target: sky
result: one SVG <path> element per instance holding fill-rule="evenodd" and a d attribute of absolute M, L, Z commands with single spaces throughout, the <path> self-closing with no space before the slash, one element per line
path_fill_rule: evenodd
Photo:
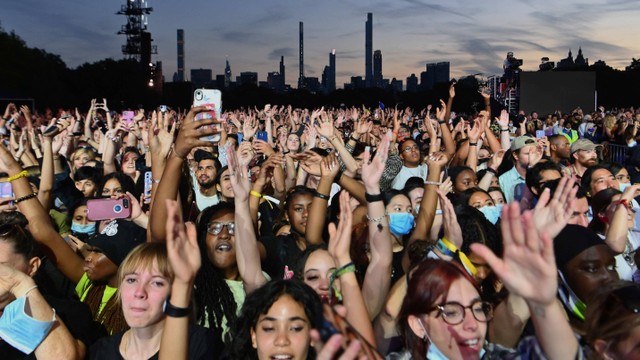
<path fill-rule="evenodd" d="M 615 68 L 622 69 L 631 62 L 632 57 L 639 58 L 640 8 L 637 0 L 486 0 L 482 1 L 462 0 L 435 1 L 431 0 L 225 0 L 149 0 L 147 5 L 153 8 L 147 25 L 158 51 L 152 60 L 162 61 L 165 79 L 170 82 L 177 67 L 176 30 L 182 28 L 185 32 L 186 69 L 203 68 L 212 69 L 214 75 L 224 73 L 225 58 L 228 57 L 234 77 L 245 71 L 258 71 L 259 80 L 265 81 L 269 71 L 278 71 L 280 56 L 285 56 L 286 82 L 296 87 L 298 74 L 298 22 L 304 21 L 305 76 L 320 77 L 332 49 L 336 49 L 337 84 L 339 88 L 353 76 L 364 76 L 365 28 L 367 12 L 373 12 L 373 49 L 383 51 L 383 77 L 405 79 L 414 72 L 418 78 L 428 62 L 450 61 L 452 78 L 477 73 L 487 76 L 502 73 L 502 63 L 508 50 L 524 60 L 523 70 L 537 70 L 541 58 L 546 56 L 556 63 L 572 49 L 574 58 L 580 46 L 591 64 L 600 59 Z M 126 0 L 0 0 L 0 24 L 6 32 L 13 30 L 31 47 L 36 47 L 58 55 L 70 68 L 108 58 L 121 59 L 125 36 L 116 34 L 126 22 L 126 16 L 115 15 Z"/>

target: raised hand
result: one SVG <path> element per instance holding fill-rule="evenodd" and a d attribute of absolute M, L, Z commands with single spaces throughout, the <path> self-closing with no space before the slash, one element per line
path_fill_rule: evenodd
<path fill-rule="evenodd" d="M 194 147 L 201 146 L 206 147 L 210 147 L 212 143 L 199 139 L 202 137 L 215 134 L 217 129 L 208 126 L 220 122 L 215 119 L 207 119 L 195 120 L 195 115 L 201 112 L 211 111 L 210 107 L 202 106 L 191 108 L 183 122 L 173 148 L 175 154 L 182 159 L 186 159 L 188 155 Z"/>
<path fill-rule="evenodd" d="M 453 243 L 459 249 L 462 245 L 463 241 L 462 232 L 456 216 L 454 208 L 452 202 L 446 197 L 446 193 L 442 192 L 439 188 L 435 191 L 438 195 L 443 215 L 443 221 L 444 235 L 449 242 Z"/>
<path fill-rule="evenodd" d="M 249 176 L 247 164 L 244 164 L 239 161 L 237 157 L 236 152 L 231 145 L 226 145 L 225 150 L 227 153 L 228 164 L 230 179 L 234 194 L 234 201 L 237 203 L 242 203 L 248 201 L 250 190 L 251 192 L 251 182 Z"/>
<path fill-rule="evenodd" d="M 552 238 L 542 229 L 538 229 L 533 220 L 533 212 L 527 211 L 521 215 L 519 203 L 516 202 L 503 206 L 501 229 L 504 248 L 502 258 L 500 258 L 484 245 L 477 243 L 471 244 L 471 250 L 486 261 L 500 278 L 510 293 L 521 296 L 527 301 L 543 306 L 552 304 L 556 300 L 557 282 L 557 271 L 553 247 Z"/>
<path fill-rule="evenodd" d="M 340 166 L 334 153 L 329 155 L 323 158 L 320 165 L 321 172 L 321 176 L 329 178 L 333 180 L 337 174 L 340 168 Z"/>
<path fill-rule="evenodd" d="M 243 129 L 243 135 L 245 139 L 252 139 L 255 134 L 258 130 L 259 124 L 255 119 L 254 117 L 247 117 L 249 118 L 245 118 L 242 129 Z"/>
<path fill-rule="evenodd" d="M 334 259 L 339 267 L 345 266 L 351 262 L 350 249 L 353 214 L 349 202 L 349 193 L 346 191 L 341 191 L 339 196 L 340 206 L 340 210 L 339 221 L 337 227 L 334 223 L 330 223 L 328 229 L 330 237 L 328 245 L 328 251 Z"/>
<path fill-rule="evenodd" d="M 482 131 L 479 120 L 475 119 L 476 120 L 473 120 L 474 125 L 472 128 L 470 122 L 467 126 L 467 132 L 469 139 L 470 143 L 477 143 L 480 137 Z"/>
<path fill-rule="evenodd" d="M 436 117 L 438 121 L 441 121 L 445 120 L 446 110 L 446 105 L 443 100 L 440 100 L 440 107 L 436 108 Z"/>
<path fill-rule="evenodd" d="M 562 230 L 566 226 L 572 215 L 577 193 L 578 187 L 574 187 L 575 182 L 575 178 L 565 176 L 560 181 L 554 193 L 553 198 L 550 199 L 550 190 L 545 188 L 541 195 L 537 204 L 533 212 L 534 225 L 539 229 L 545 229 L 550 238 L 555 238 Z"/>
<path fill-rule="evenodd" d="M 330 116 L 328 116 L 323 112 L 320 117 L 319 125 L 313 125 L 317 133 L 326 138 L 329 139 L 334 136 L 334 126 L 333 121 Z"/>
<path fill-rule="evenodd" d="M 506 110 L 502 110 L 499 118 L 495 118 L 501 129 L 507 129 L 509 125 L 509 115 L 507 111 Z"/>
<path fill-rule="evenodd" d="M 391 142 L 390 135 L 387 133 L 383 138 L 377 149 L 376 154 L 371 162 L 368 161 L 371 159 L 370 147 L 367 147 L 363 155 L 362 176 L 366 189 L 379 190 L 380 179 L 385 168 L 388 157 L 390 142 Z"/>
<path fill-rule="evenodd" d="M 498 150 L 491 158 L 488 163 L 488 167 L 492 168 L 493 170 L 497 170 L 503 161 L 506 150 L 502 149 L 503 150 Z"/>

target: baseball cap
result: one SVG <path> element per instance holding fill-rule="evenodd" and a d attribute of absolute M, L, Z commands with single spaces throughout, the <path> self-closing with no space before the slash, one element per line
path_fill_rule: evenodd
<path fill-rule="evenodd" d="M 530 136 L 524 135 L 518 137 L 512 142 L 511 147 L 511 151 L 517 151 L 528 145 L 536 145 L 537 142 L 535 138 L 534 138 Z"/>
<path fill-rule="evenodd" d="M 570 152 L 572 154 L 581 150 L 589 151 L 593 151 L 594 150 L 598 147 L 602 147 L 602 145 L 598 144 L 594 144 L 591 140 L 585 139 L 577 139 L 572 145 L 571 143 Z"/>

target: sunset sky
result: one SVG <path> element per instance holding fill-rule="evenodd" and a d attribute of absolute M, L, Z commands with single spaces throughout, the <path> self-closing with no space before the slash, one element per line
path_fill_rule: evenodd
<path fill-rule="evenodd" d="M 320 77 L 332 49 L 336 48 L 338 87 L 355 75 L 364 75 L 365 25 L 367 11 L 373 13 L 373 47 L 382 51 L 384 77 L 404 80 L 412 73 L 419 75 L 427 62 L 450 61 L 452 77 L 481 73 L 486 76 L 501 73 L 501 67 L 507 51 L 514 51 L 516 57 L 524 59 L 523 70 L 536 70 L 543 55 L 557 62 L 571 49 L 575 57 L 580 46 L 591 64 L 600 58 L 614 68 L 624 69 L 634 57 L 639 58 L 640 8 L 637 1 L 622 0 L 576 1 L 523 0 L 447 1 L 397 0 L 389 1 L 351 0 L 299 1 L 269 0 L 218 1 L 194 0 L 188 1 L 150 0 L 148 5 L 154 8 L 149 19 L 149 29 L 159 52 L 153 59 L 162 61 L 166 80 L 170 82 L 176 69 L 176 29 L 185 29 L 187 78 L 191 68 L 208 68 L 221 75 L 228 55 L 234 77 L 242 71 L 258 71 L 260 80 L 266 80 L 267 72 L 278 71 L 279 56 L 285 55 L 286 81 L 296 87 L 298 72 L 298 22 L 303 20 L 305 29 L 305 75 Z M 108 58 L 120 59 L 125 36 L 115 34 L 126 21 L 126 17 L 114 15 L 126 1 L 34 0 L 1 0 L 0 24 L 7 31 L 13 30 L 31 47 L 37 47 L 59 55 L 71 67 Z"/>

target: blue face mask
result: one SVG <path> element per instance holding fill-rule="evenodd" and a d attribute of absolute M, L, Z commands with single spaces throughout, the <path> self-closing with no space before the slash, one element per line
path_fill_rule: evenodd
<path fill-rule="evenodd" d="M 497 222 L 499 220 L 502 208 L 502 204 L 499 204 L 495 206 L 484 206 L 478 209 L 481 213 L 482 212 L 486 219 L 490 221 L 494 226 Z"/>
<path fill-rule="evenodd" d="M 631 186 L 631 183 L 619 183 L 619 189 L 622 193 L 623 192 L 630 186 Z"/>
<path fill-rule="evenodd" d="M 438 348 L 433 342 L 428 335 L 424 325 L 420 321 L 420 325 L 423 329 L 425 333 L 425 339 L 428 339 L 429 343 L 428 347 L 428 351 L 426 355 L 426 359 L 431 360 L 448 360 L 449 358 L 441 352 Z M 481 348 L 479 356 L 481 358 L 484 356 L 485 352 L 484 348 Z"/>
<path fill-rule="evenodd" d="M 390 230 L 393 234 L 397 236 L 401 236 L 409 234 L 412 229 L 414 225 L 414 216 L 406 211 L 401 213 L 393 213 L 389 214 L 390 224 Z"/>
<path fill-rule="evenodd" d="M 55 313 L 52 321 L 40 321 L 32 318 L 24 312 L 27 296 L 23 296 L 15 300 L 5 307 L 2 317 L 0 317 L 0 337 L 9 344 L 15 348 L 26 354 L 31 354 L 40 344 L 46 337 L 56 321 Z"/>
<path fill-rule="evenodd" d="M 90 236 L 94 235 L 96 231 L 96 226 L 95 222 L 93 223 L 89 223 L 84 225 L 73 222 L 72 223 L 71 230 L 75 233 L 86 234 Z"/>

